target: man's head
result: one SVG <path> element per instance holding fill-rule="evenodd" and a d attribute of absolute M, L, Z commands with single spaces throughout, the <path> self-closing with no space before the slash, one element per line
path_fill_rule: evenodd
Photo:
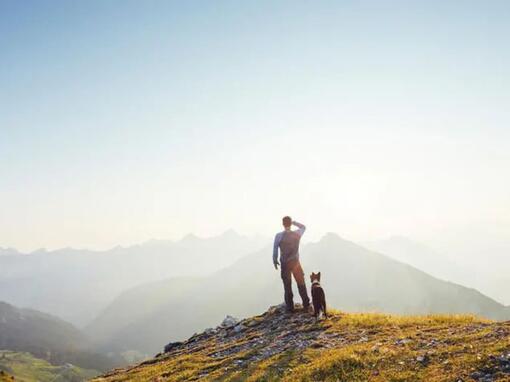
<path fill-rule="evenodd" d="M 285 228 L 290 228 L 292 224 L 292 220 L 290 216 L 285 216 L 284 218 L 283 216 L 282 223 Z"/>

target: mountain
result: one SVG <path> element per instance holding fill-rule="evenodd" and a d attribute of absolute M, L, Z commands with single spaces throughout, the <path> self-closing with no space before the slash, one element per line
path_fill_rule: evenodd
<path fill-rule="evenodd" d="M 184 279 L 171 279 L 138 287 L 124 293 L 115 300 L 86 330 L 101 351 L 122 352 L 128 350 L 137 350 L 146 354 L 155 354 L 168 339 L 181 340 L 197 331 L 212 325 L 220 320 L 226 313 L 236 316 L 251 316 L 268 306 L 280 303 L 284 297 L 279 273 L 272 268 L 271 251 L 267 249 L 242 258 L 234 264 L 211 275 L 193 281 Z M 453 283 L 440 280 L 414 268 L 345 240 L 333 234 L 328 234 L 321 241 L 303 246 L 301 253 L 302 262 L 307 276 L 313 271 L 321 271 L 328 304 L 346 311 L 373 311 L 402 314 L 467 313 L 499 320 L 510 319 L 510 309 L 474 290 Z"/>
<path fill-rule="evenodd" d="M 510 292 L 508 287 L 510 284 L 510 276 L 498 276 L 492 275 L 488 272 L 486 272 L 486 277 L 480 277 L 480 274 L 477 278 L 477 285 L 479 285 L 479 289 L 494 297 L 499 301 L 501 301 L 505 304 L 510 304 Z M 484 273 L 480 272 L 482 275 Z"/>
<path fill-rule="evenodd" d="M 70 324 L 56 317 L 30 309 L 20 309 L 0 301 L 0 348 L 18 352 L 27 352 L 52 364 L 59 365 L 70 363 L 89 369 L 104 370 L 112 367 L 114 363 L 107 357 L 90 351 L 90 343 L 84 334 Z"/>
<path fill-rule="evenodd" d="M 4 248 L 0 247 L 0 256 L 16 255 L 20 254 L 19 252 L 14 249 L 10 248 Z"/>
<path fill-rule="evenodd" d="M 502 323 L 487 322 L 470 316 L 446 316 L 402 317 L 377 314 L 348 314 L 337 312 L 330 312 L 329 318 L 316 322 L 310 313 L 301 312 L 290 315 L 285 313 L 283 306 L 269 308 L 264 314 L 239 321 L 229 318 L 224 320 L 220 326 L 195 335 L 183 342 L 170 343 L 165 347 L 165 351 L 135 367 L 113 371 L 94 380 L 98 382 L 109 382 L 133 380 L 146 381 L 287 381 L 291 382 L 340 381 L 425 381 L 429 382 L 450 381 L 508 381 L 510 377 L 510 354 L 508 344 L 510 333 L 510 322 Z"/>
<path fill-rule="evenodd" d="M 88 380 L 98 375 L 99 371 L 79 368 L 71 364 L 57 365 L 53 365 L 44 360 L 36 358 L 28 353 L 24 353 L 0 350 L 0 382 L 5 381 L 42 382 L 79 382 Z"/>
<path fill-rule="evenodd" d="M 371 250 L 382 253 L 394 259 L 417 268 L 433 276 L 445 280 L 464 284 L 472 280 L 472 270 L 462 265 L 445 255 L 438 252 L 424 244 L 402 236 L 393 236 L 387 239 L 367 242 L 363 242 L 362 245 Z"/>
<path fill-rule="evenodd" d="M 196 276 L 206 274 L 230 265 L 238 259 L 263 247 L 267 242 L 262 238 L 251 238 L 239 235 L 233 231 L 228 231 L 219 236 L 204 239 L 189 235 L 179 241 L 152 240 L 145 243 L 124 248 L 118 247 L 105 251 L 78 250 L 69 248 L 53 251 L 40 250 L 29 254 L 14 253 L 10 250 L 5 250 L 0 258 L 0 299 L 15 305 L 50 312 L 78 326 L 83 326 L 88 323 L 105 308 L 121 292 L 137 285 L 180 275 Z"/>
<path fill-rule="evenodd" d="M 510 281 L 510 279 L 503 271 L 499 271 L 493 266 L 494 262 L 487 262 L 486 266 L 476 266 L 456 261 L 438 252 L 426 245 L 401 236 L 394 236 L 387 239 L 362 243 L 364 246 L 372 250 L 382 253 L 402 262 L 409 264 L 434 276 L 442 279 L 452 281 L 464 285 L 468 284 L 485 294 L 505 304 L 510 304 L 510 295 L 507 287 Z M 504 256 L 501 256 L 500 261 L 496 261 L 498 265 L 501 269 L 505 269 Z M 483 252 L 491 251 L 491 249 L 486 249 L 475 255 L 479 257 L 483 255 Z M 502 248 L 498 248 L 496 244 L 495 249 L 496 253 L 502 252 Z M 475 256 L 472 253 L 467 256 Z"/>

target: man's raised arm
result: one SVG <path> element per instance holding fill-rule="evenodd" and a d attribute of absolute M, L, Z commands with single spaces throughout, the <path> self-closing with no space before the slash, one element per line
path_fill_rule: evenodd
<path fill-rule="evenodd" d="M 306 229 L 305 225 L 302 224 L 298 222 L 294 221 L 291 223 L 299 229 L 295 231 L 301 236 L 303 235 Z"/>

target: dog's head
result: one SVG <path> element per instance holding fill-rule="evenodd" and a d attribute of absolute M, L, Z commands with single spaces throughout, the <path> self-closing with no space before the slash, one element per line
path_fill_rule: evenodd
<path fill-rule="evenodd" d="M 312 272 L 312 275 L 311 273 L 310 277 L 312 284 L 315 281 L 320 282 L 321 274 L 321 272 L 316 273 Z"/>

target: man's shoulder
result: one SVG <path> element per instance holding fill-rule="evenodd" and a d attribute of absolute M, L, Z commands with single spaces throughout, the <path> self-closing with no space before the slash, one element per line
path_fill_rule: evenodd
<path fill-rule="evenodd" d="M 275 239 L 282 237 L 282 235 L 283 235 L 285 231 L 282 231 L 277 233 L 276 232 Z"/>
<path fill-rule="evenodd" d="M 302 231 L 298 229 L 299 230 L 294 230 L 290 232 L 294 235 L 292 236 L 296 236 L 301 237 L 303 233 Z"/>

